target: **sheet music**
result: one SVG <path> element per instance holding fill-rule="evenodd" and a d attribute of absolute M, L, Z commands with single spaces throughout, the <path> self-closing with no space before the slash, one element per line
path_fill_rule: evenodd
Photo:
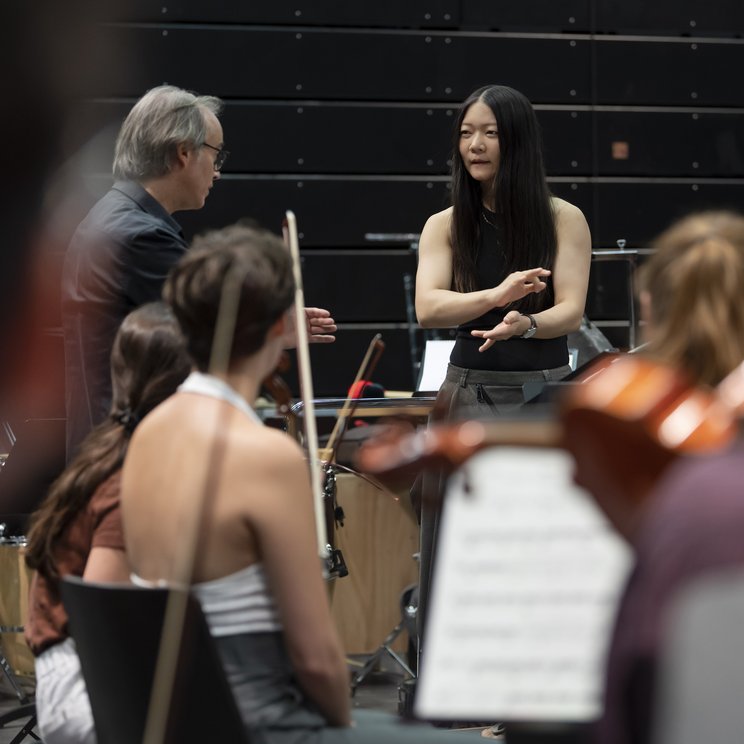
<path fill-rule="evenodd" d="M 472 458 L 450 480 L 440 530 L 434 580 L 415 711 L 420 717 L 470 720 L 587 721 L 599 716 L 606 651 L 618 597 L 630 567 L 630 550 L 614 531 L 588 495 L 572 482 L 573 463 L 567 452 L 557 449 L 502 447 L 489 449 Z"/>
<path fill-rule="evenodd" d="M 449 360 L 455 340 L 427 340 L 421 366 L 421 374 L 417 387 L 417 391 L 437 391 L 444 381 Z"/>

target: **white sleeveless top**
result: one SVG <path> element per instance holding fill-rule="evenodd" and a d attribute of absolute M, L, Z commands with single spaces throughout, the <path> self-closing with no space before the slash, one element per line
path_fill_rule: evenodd
<path fill-rule="evenodd" d="M 213 636 L 229 636 L 248 633 L 275 632 L 282 628 L 275 602 L 269 590 L 264 569 L 262 563 L 254 563 L 229 575 L 210 581 L 194 584 L 191 589 L 199 601 Z M 193 371 L 177 391 L 204 395 L 226 401 L 240 410 L 256 422 L 263 423 L 250 406 L 235 390 L 222 380 L 213 376 Z M 168 585 L 163 581 L 151 582 L 132 573 L 131 582 L 140 586 Z"/>

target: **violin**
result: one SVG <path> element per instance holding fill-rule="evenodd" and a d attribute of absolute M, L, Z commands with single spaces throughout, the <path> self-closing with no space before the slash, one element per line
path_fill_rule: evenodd
<path fill-rule="evenodd" d="M 635 529 L 637 507 L 644 503 L 670 464 L 680 456 L 701 456 L 723 449 L 734 441 L 738 431 L 736 411 L 724 400 L 718 391 L 692 385 L 683 372 L 639 356 L 627 356 L 592 369 L 588 381 L 571 389 L 562 401 L 559 414 L 562 426 L 561 445 L 574 456 L 576 482 L 592 493 L 621 533 L 630 538 Z"/>
<path fill-rule="evenodd" d="M 276 368 L 271 374 L 262 381 L 262 386 L 269 394 L 275 403 L 277 415 L 286 418 L 294 416 L 291 409 L 292 394 L 289 387 L 281 375 L 289 371 L 291 362 L 289 356 L 286 351 L 282 353 Z"/>

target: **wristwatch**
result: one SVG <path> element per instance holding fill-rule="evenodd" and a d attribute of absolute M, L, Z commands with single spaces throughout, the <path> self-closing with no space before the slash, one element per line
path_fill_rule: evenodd
<path fill-rule="evenodd" d="M 530 327 L 519 337 L 523 339 L 528 339 L 534 336 L 537 331 L 537 324 L 536 320 L 533 315 L 528 314 L 524 314 L 530 321 Z"/>

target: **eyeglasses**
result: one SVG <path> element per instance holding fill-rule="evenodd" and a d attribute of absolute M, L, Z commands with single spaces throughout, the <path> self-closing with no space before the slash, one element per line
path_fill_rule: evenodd
<path fill-rule="evenodd" d="M 203 143 L 203 146 L 211 149 L 217 152 L 214 163 L 214 171 L 220 171 L 228 157 L 230 153 L 226 150 L 222 148 L 218 148 L 211 145 L 207 143 Z"/>

